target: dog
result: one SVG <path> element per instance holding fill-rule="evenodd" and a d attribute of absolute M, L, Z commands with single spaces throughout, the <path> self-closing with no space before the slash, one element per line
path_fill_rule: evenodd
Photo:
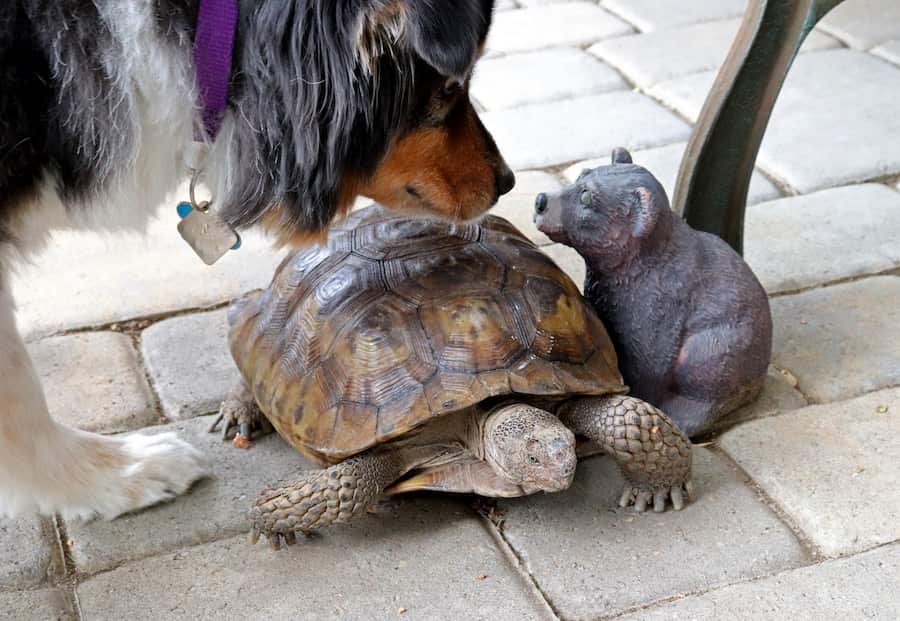
<path fill-rule="evenodd" d="M 316 241 L 360 194 L 394 208 L 463 220 L 478 217 L 514 186 L 514 178 L 469 100 L 468 81 L 491 24 L 492 0 L 239 0 L 227 84 L 227 102 L 214 137 L 204 127 L 194 50 L 203 0 L 6 0 L 0 7 L 0 514 L 60 513 L 67 518 L 113 517 L 175 497 L 208 472 L 202 454 L 172 434 L 107 437 L 60 426 L 50 418 L 38 377 L 16 327 L 9 275 L 16 264 L 48 244 L 50 229 L 138 229 L 186 176 L 186 155 L 198 140 L 209 148 L 202 179 L 212 191 L 214 212 L 231 228 L 262 224 L 284 245 Z"/>

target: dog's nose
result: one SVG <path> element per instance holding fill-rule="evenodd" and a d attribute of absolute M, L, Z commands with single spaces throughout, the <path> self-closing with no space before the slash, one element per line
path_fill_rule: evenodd
<path fill-rule="evenodd" d="M 536 196 L 535 203 L 535 210 L 537 214 L 542 214 L 547 210 L 548 199 L 546 193 L 540 193 Z"/>
<path fill-rule="evenodd" d="M 496 185 L 498 196 L 506 194 L 512 190 L 515 184 L 516 180 L 514 173 L 506 166 L 503 166 L 499 172 L 496 179 Z"/>

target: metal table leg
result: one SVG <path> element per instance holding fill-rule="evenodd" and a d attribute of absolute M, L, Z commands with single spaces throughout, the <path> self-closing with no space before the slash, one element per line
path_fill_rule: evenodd
<path fill-rule="evenodd" d="M 716 234 L 724 239 L 738 252 L 742 252 L 744 212 L 750 179 L 758 151 L 774 105 L 788 71 L 805 37 L 820 19 L 844 0 L 750 0 L 739 32 L 705 102 L 681 163 L 672 205 L 694 228 Z"/>

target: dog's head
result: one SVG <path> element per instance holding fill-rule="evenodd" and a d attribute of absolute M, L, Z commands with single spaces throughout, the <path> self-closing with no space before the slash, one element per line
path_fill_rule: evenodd
<path fill-rule="evenodd" d="M 234 223 L 240 225 L 262 220 L 284 240 L 299 241 L 323 233 L 336 215 L 346 211 L 357 196 L 364 195 L 393 208 L 434 214 L 451 219 L 470 219 L 483 213 L 512 188 L 515 179 L 469 100 L 468 86 L 472 68 L 482 50 L 491 19 L 493 0 L 286 0 L 282 2 L 247 3 L 246 34 L 239 35 L 235 133 L 237 161 L 233 161 L 232 200 L 226 201 L 225 214 Z"/>

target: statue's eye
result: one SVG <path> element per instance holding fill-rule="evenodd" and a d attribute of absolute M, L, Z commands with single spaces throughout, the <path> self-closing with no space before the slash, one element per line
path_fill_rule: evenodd
<path fill-rule="evenodd" d="M 532 455 L 531 454 L 528 458 L 529 462 L 532 464 L 538 464 L 539 462 L 538 458 Z"/>
<path fill-rule="evenodd" d="M 586 206 L 590 206 L 592 202 L 592 196 L 590 190 L 584 190 L 580 196 L 580 201 L 582 205 Z"/>

